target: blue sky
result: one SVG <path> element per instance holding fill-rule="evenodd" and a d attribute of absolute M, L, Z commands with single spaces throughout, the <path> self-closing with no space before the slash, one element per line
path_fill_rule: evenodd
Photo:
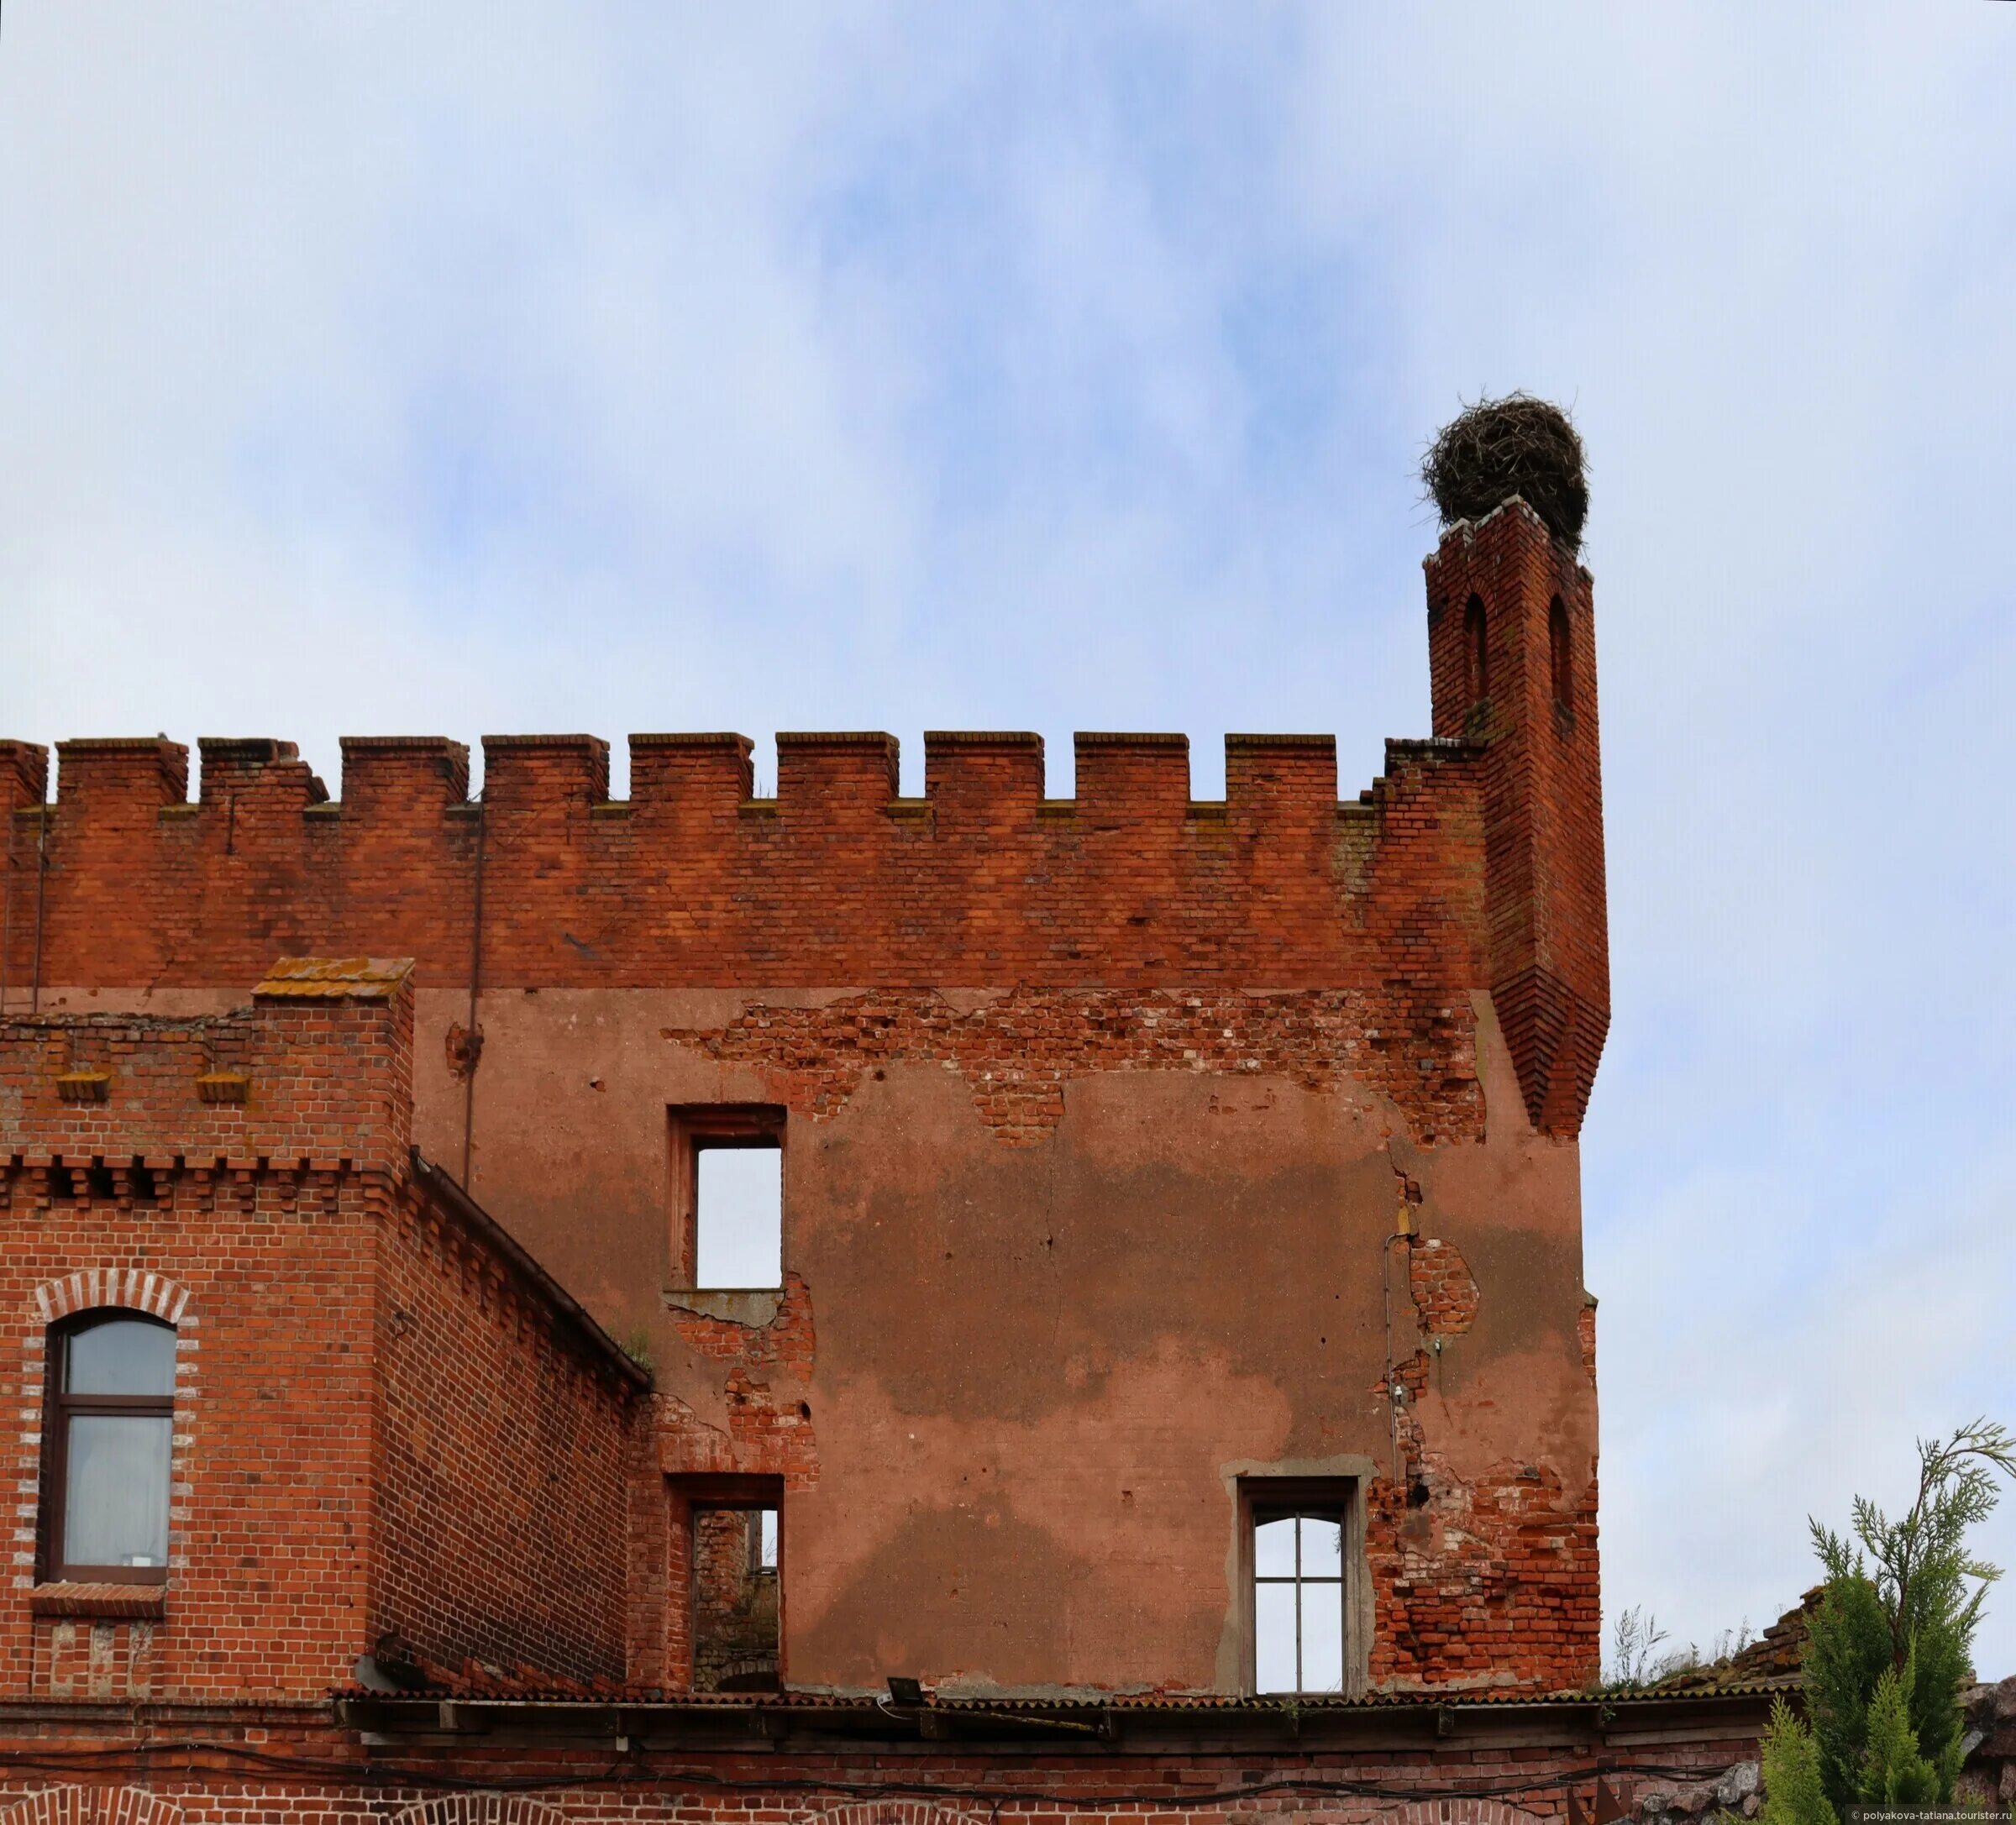
<path fill-rule="evenodd" d="M 1803 1517 L 1844 1518 L 1851 1491 L 1906 1500 L 1911 1438 L 1987 1411 L 2016 1423 L 2010 695 L 2016 673 L 2007 532 L 2016 478 L 2016 8 L 1968 0 L 1862 4 L 849 7 L 93 5 L 10 0 L 0 49 L 0 720 L 9 735 L 279 733 L 335 778 L 340 732 L 594 731 L 722 728 L 821 727 L 889 727 L 917 790 L 924 726 L 1037 727 L 1063 793 L 1074 727 L 1188 730 L 1198 795 L 1218 789 L 1225 729 L 1336 730 L 1347 792 L 1377 770 L 1382 737 L 1425 732 L 1418 450 L 1461 399 L 1520 385 L 1572 403 L 1591 450 L 1617 1015 L 1585 1135 L 1589 1282 L 1601 1303 L 1606 1602 L 1649 1606 L 1680 1640 L 1772 1618 L 1812 1576 Z M 1983 1630 L 1983 1670 L 2016 1672 L 2016 1584 Z M 1982 1544 L 2016 1565 L 2016 1501 Z"/>

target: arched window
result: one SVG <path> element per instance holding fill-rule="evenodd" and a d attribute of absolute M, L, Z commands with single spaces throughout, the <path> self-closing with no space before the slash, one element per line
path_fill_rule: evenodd
<path fill-rule="evenodd" d="M 51 1332 L 50 1370 L 54 1390 L 47 1442 L 47 1573 L 64 1581 L 161 1582 L 166 1580 L 176 1332 L 168 1324 L 123 1309 L 92 1311 L 64 1324 Z"/>
<path fill-rule="evenodd" d="M 1567 614 L 1562 599 L 1557 595 L 1551 599 L 1549 617 L 1550 651 L 1552 695 L 1555 704 L 1562 710 L 1572 712 L 1574 706 L 1574 681 L 1570 627 Z"/>
<path fill-rule="evenodd" d="M 1465 611 L 1465 635 L 1469 693 L 1473 703 L 1480 702 L 1488 695 L 1489 685 L 1487 618 L 1484 606 L 1479 595 L 1473 594 L 1469 598 Z"/>

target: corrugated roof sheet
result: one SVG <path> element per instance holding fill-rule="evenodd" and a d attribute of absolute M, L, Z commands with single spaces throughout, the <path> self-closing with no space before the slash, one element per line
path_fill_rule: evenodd
<path fill-rule="evenodd" d="M 948 1712 L 1036 1716 L 1077 1712 L 1271 1713 L 1415 1708 L 1704 1702 L 1729 1698 L 1768 1697 L 1797 1683 L 1792 1679 L 1763 1679 L 1700 1690 L 1645 1686 L 1593 1691 L 1583 1689 L 1540 1691 L 1509 1687 L 1465 1690 L 1426 1690 L 1343 1695 L 1244 1696 L 1205 1693 L 1088 1693 L 1032 1697 L 928 1695 L 921 1709 Z M 920 1707 L 895 1704 L 885 1695 L 805 1691 L 714 1693 L 598 1686 L 522 1684 L 500 1677 L 433 1685 L 392 1692 L 350 1686 L 333 1694 L 339 1698 L 382 1702 L 461 1701 L 544 1706 L 630 1706 L 735 1711 L 778 1708 L 914 1714 Z"/>

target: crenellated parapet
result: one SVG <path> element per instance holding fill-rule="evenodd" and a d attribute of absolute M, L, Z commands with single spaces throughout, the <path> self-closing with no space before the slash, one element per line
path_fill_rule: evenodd
<path fill-rule="evenodd" d="M 1215 980 L 1287 988 L 1407 978 L 1439 993 L 1480 981 L 1483 840 L 1478 756 L 1462 742 L 1390 743 L 1387 774 L 1356 799 L 1340 804 L 1331 737 L 1230 736 L 1222 801 L 1191 800 L 1186 737 L 1085 733 L 1076 737 L 1077 796 L 1044 798 L 1042 742 L 1032 733 L 934 732 L 926 737 L 926 794 L 898 796 L 896 741 L 882 733 L 784 733 L 774 798 L 752 797 L 751 743 L 738 734 L 633 737 L 630 798 L 610 800 L 607 744 L 588 735 L 486 737 L 483 794 L 469 799 L 467 750 L 444 738 L 346 738 L 340 796 L 333 800 L 286 742 L 205 740 L 199 797 L 187 799 L 187 751 L 168 741 L 60 743 L 40 891 L 40 981 L 74 988 L 193 987 L 248 979 L 275 952 L 410 955 L 423 986 L 465 983 L 478 951 L 486 985 L 1119 984 Z M 8 933 L 8 982 L 27 983 L 35 935 L 18 908 Z M 13 814 L 24 828 L 45 814 L 33 806 Z"/>
<path fill-rule="evenodd" d="M 1473 989 L 1492 993 L 1534 1125 L 1557 1136 L 1578 1132 L 1609 1024 L 1609 968 L 1592 590 L 1573 553 L 1516 497 L 1483 519 L 1450 525 L 1426 568 L 1435 737 L 1388 742 L 1383 774 L 1341 803 L 1331 736 L 1229 735 L 1222 800 L 1193 800 L 1187 737 L 1151 733 L 1079 733 L 1074 798 L 1046 798 L 1042 738 L 1021 732 L 928 732 L 921 796 L 900 795 L 896 739 L 875 731 L 780 733 L 774 796 L 755 797 L 751 741 L 734 732 L 633 735 L 627 800 L 611 799 L 609 744 L 587 733 L 486 737 L 480 796 L 471 799 L 469 749 L 445 737 L 345 737 L 336 800 L 287 742 L 270 738 L 202 739 L 199 796 L 190 800 L 188 749 L 161 737 L 60 742 L 51 804 L 45 753 L 27 742 L 0 743 L 8 860 L 0 881 L 0 1011 L 18 1011 L 47 988 L 123 995 L 242 983 L 276 953 L 412 957 L 420 988 L 933 989 L 947 988 L 1321 989 L 1371 994 L 1401 1028 L 1424 1031 Z"/>

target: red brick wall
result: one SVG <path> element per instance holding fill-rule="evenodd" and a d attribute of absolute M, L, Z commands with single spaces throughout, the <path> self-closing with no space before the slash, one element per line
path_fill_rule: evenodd
<path fill-rule="evenodd" d="M 178 1377 L 169 1583 L 146 1655 L 136 1655 L 138 1623 L 106 1626 L 89 1618 L 34 1616 L 35 1527 L 24 1515 L 13 1529 L 13 1571 L 0 1606 L 0 1693 L 50 1697 L 312 1693 L 348 1676 L 363 1640 L 364 1556 L 369 1535 L 370 1246 L 372 1186 L 355 1171 L 272 1171 L 248 1162 L 233 1170 L 194 1167 L 157 1173 L 154 1201 L 56 1188 L 54 1173 L 33 1164 L 0 1172 L 0 1219 L 10 1241 L 0 1264 L 0 1405 L 34 1416 L 8 1441 L 8 1478 L 32 1516 L 41 1482 L 45 1338 L 50 1319 L 99 1305 L 134 1304 L 176 1321 Z M 0 1039 L 0 1056 L 13 1064 L 21 1048 Z M 95 1655 L 102 1678 L 81 1663 Z"/>
<path fill-rule="evenodd" d="M 375 1542 L 370 1607 L 373 1634 L 394 1631 L 427 1658 L 454 1668 L 467 1657 L 507 1668 L 524 1665 L 580 1679 L 625 1676 L 628 1430 L 634 1397 L 611 1371 L 554 1336 L 552 1314 L 493 1255 L 439 1208 L 407 1198 L 379 1231 L 375 1318 L 379 1368 Z"/>
<path fill-rule="evenodd" d="M 589 737 L 487 738 L 483 806 L 464 801 L 461 749 L 434 739 L 400 746 L 346 740 L 343 803 L 328 805 L 287 743 L 211 743 L 202 800 L 185 803 L 186 751 L 174 744 L 61 743 L 50 836 L 42 978 L 48 984 L 169 987 L 244 983 L 277 952 L 412 956 L 423 985 L 468 981 L 479 828 L 483 826 L 484 978 L 516 984 L 615 985 L 1252 983 L 1355 987 L 1474 981 L 1482 859 L 1467 814 L 1478 776 L 1459 752 L 1397 742 L 1369 803 L 1340 805 L 1330 738 L 1232 737 L 1226 802 L 1191 805 L 1182 738 L 1079 737 L 1078 799 L 1042 801 L 1037 737 L 928 737 L 927 799 L 891 799 L 888 737 L 783 737 L 777 800 L 749 802 L 742 738 L 635 738 L 630 800 L 607 802 L 605 745 Z M 11 934 L 10 981 L 28 982 L 34 935 L 18 920 Z"/>
<path fill-rule="evenodd" d="M 381 983 L 305 1000 L 279 993 L 240 1015 L 185 1021 L 115 1015 L 0 1023 L 0 1408 L 26 1417 L 4 1445 L 13 1508 L 11 1575 L 0 1602 L 0 1692 L 12 1696 L 214 1697 L 326 1692 L 388 1626 L 433 1656 L 528 1660 L 548 1672 L 582 1677 L 623 1672 L 624 1491 L 630 1389 L 512 1262 L 415 1181 L 409 1160 L 412 997 L 396 968 Z M 47 1332 L 71 1313 L 116 1305 L 150 1311 L 176 1326 L 177 1372 L 170 1573 L 165 1589 L 38 1585 Z M 242 1091 L 243 1103 L 204 1101 L 198 1078 L 223 1077 Z"/>

